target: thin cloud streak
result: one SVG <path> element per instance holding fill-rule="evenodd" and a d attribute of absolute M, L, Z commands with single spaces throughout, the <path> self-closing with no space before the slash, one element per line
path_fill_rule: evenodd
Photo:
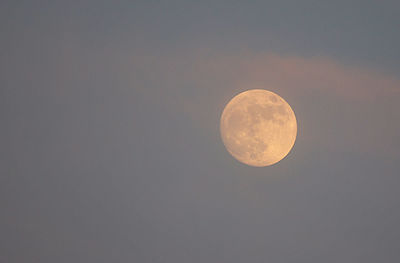
<path fill-rule="evenodd" d="M 154 90 L 148 90 L 146 94 L 163 94 L 163 101 L 168 104 L 170 109 L 178 114 L 186 114 L 199 129 L 211 129 L 210 132 L 217 133 L 220 114 L 224 106 L 235 94 L 248 89 L 261 88 L 273 91 L 285 98 L 294 108 L 300 124 L 298 143 L 320 150 L 345 151 L 353 151 L 371 154 L 382 154 L 393 153 L 397 151 L 392 141 L 397 141 L 397 135 L 400 131 L 399 123 L 400 115 L 390 109 L 395 107 L 392 100 L 400 95 L 400 80 L 394 77 L 373 69 L 344 65 L 330 58 L 317 57 L 307 58 L 296 56 L 284 56 L 272 53 L 252 54 L 216 55 L 200 52 L 188 55 L 184 54 L 158 59 L 151 56 L 143 60 L 143 71 L 150 82 L 152 77 L 157 76 L 157 82 L 150 85 Z M 371 102 L 377 107 L 371 108 Z"/>

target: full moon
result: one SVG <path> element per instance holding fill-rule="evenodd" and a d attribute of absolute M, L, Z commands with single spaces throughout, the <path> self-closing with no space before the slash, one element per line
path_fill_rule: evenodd
<path fill-rule="evenodd" d="M 223 111 L 220 122 L 220 129 L 222 140 L 228 152 L 239 161 L 248 165 L 259 167 L 268 166 L 276 163 L 283 159 L 290 151 L 295 143 L 297 132 L 297 124 L 295 115 L 291 107 L 285 100 L 275 93 L 266 90 L 258 89 L 243 92 L 235 96 L 226 106 Z"/>

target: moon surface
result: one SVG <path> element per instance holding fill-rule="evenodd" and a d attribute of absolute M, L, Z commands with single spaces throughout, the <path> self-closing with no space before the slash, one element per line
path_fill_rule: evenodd
<path fill-rule="evenodd" d="M 259 89 L 254 89 L 243 92 L 234 97 L 226 106 L 223 111 L 220 121 L 220 131 L 223 142 L 228 152 L 239 161 L 248 165 L 259 167 L 268 166 L 276 163 L 283 159 L 290 151 L 295 143 L 297 132 L 297 123 L 295 115 L 289 104 L 282 98 L 278 95 L 270 91 Z"/>

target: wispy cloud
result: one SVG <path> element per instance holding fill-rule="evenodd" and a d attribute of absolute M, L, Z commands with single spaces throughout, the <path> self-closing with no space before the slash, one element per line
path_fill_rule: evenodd
<path fill-rule="evenodd" d="M 226 103 L 236 94 L 247 89 L 262 88 L 276 92 L 285 98 L 295 109 L 300 121 L 299 140 L 312 147 L 348 151 L 377 152 L 395 152 L 393 141 L 397 141 L 397 135 L 400 131 L 398 120 L 400 115 L 393 111 L 393 99 L 400 95 L 400 79 L 377 70 L 365 67 L 345 65 L 327 57 L 314 57 L 284 56 L 270 53 L 212 54 L 205 52 L 182 54 L 171 57 L 145 59 L 143 72 L 158 79 L 152 87 L 165 97 L 164 102 L 170 104 L 171 109 L 190 116 L 196 126 L 216 129 L 219 119 L 219 115 Z"/>
<path fill-rule="evenodd" d="M 315 57 L 307 58 L 295 56 L 285 56 L 269 53 L 256 54 L 252 53 L 229 56 L 203 58 L 198 62 L 193 63 L 202 63 L 202 71 L 208 71 L 210 75 L 214 76 L 218 75 L 222 78 L 226 78 L 227 82 L 242 89 L 249 89 L 257 86 L 275 90 L 285 90 L 293 92 L 300 92 L 306 90 L 316 90 L 323 91 L 327 93 L 358 100 L 372 99 L 376 96 L 388 95 L 389 96 L 400 91 L 400 79 L 383 73 L 378 70 L 356 66 L 344 65 L 328 57 Z"/>

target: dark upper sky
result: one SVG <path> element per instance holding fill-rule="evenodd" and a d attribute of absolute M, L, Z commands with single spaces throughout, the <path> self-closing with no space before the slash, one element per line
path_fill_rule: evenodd
<path fill-rule="evenodd" d="M 396 262 L 400 261 L 400 148 L 400 1 L 272 1 L 1 1 L 0 6 L 0 209 L 0 262 L 14 263 L 29 262 L 98 262 L 182 263 L 227 262 L 231 263 Z M 225 104 L 237 93 L 252 88 L 266 88 L 285 98 L 296 113 L 299 129 L 295 146 L 286 158 L 274 166 L 262 168 L 249 167 L 238 162 L 227 153 L 219 136 L 219 118 Z"/>

